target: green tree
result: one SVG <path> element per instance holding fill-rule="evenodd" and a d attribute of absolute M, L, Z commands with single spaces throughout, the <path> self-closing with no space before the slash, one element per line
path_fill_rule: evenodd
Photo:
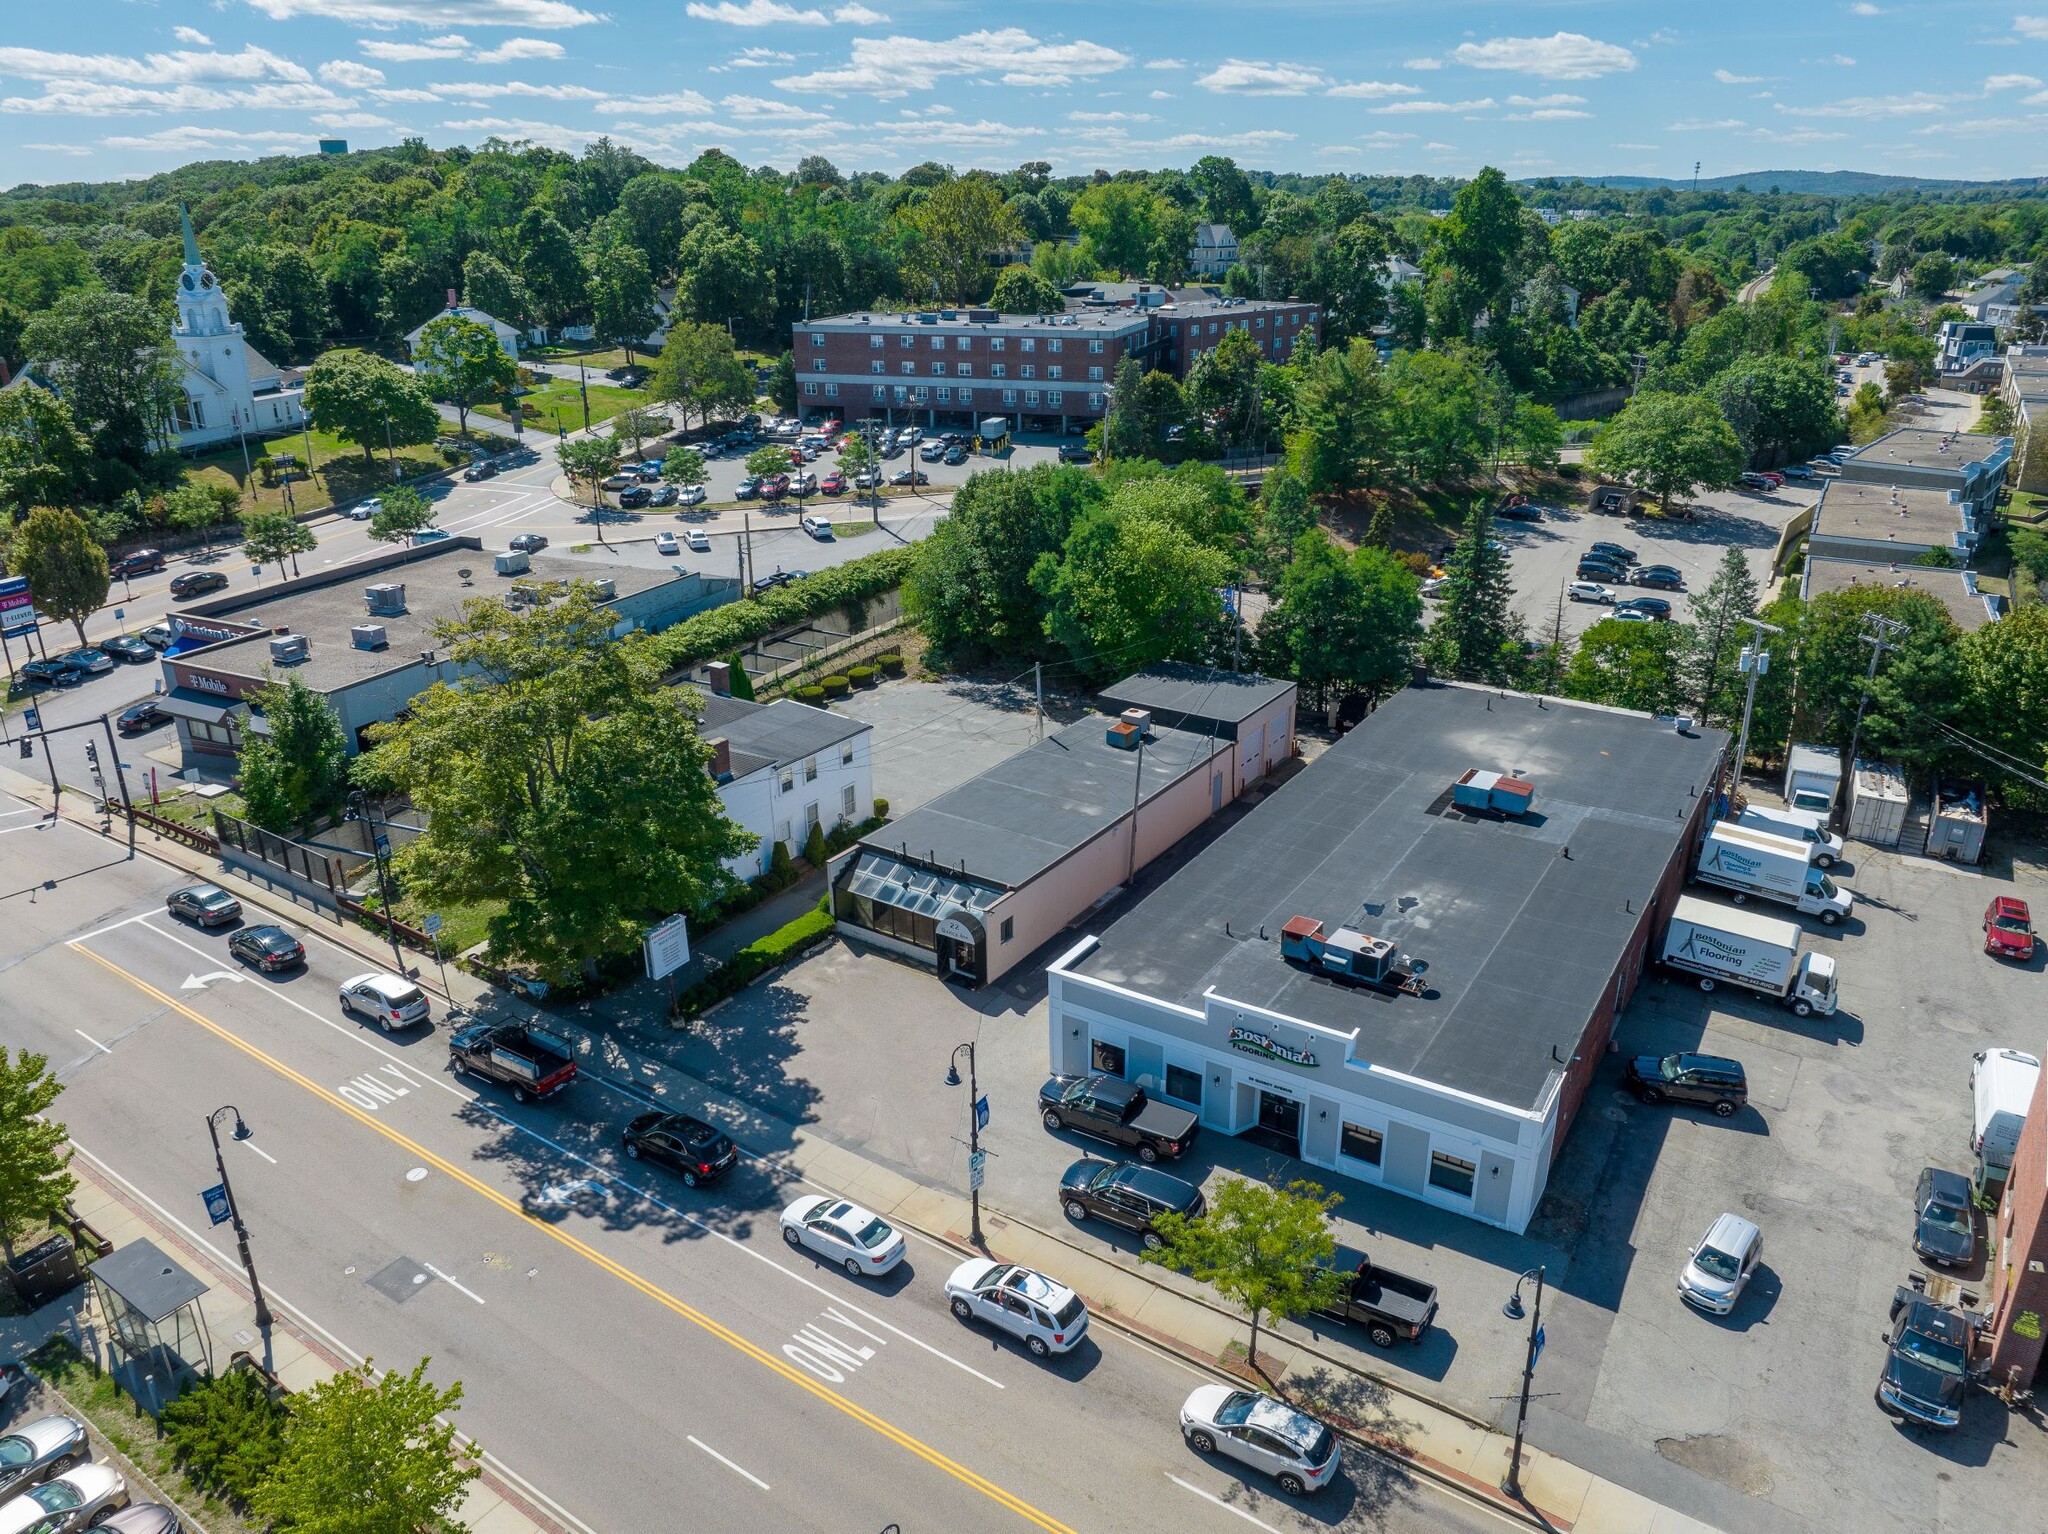
<path fill-rule="evenodd" d="M 1204 211 L 1208 221 L 1228 225 L 1241 242 L 1257 231 L 1259 219 L 1256 195 L 1246 174 L 1228 157 L 1209 155 L 1198 160 L 1188 173 L 1189 180 L 1202 197 Z"/>
<path fill-rule="evenodd" d="M 281 579 L 285 572 L 285 560 L 290 559 L 294 577 L 298 574 L 297 555 L 314 551 L 318 545 L 318 539 L 311 529 L 283 509 L 258 507 L 245 513 L 242 519 L 244 535 L 243 552 L 256 564 L 277 563 Z"/>
<path fill-rule="evenodd" d="M 1505 684 L 1513 680 L 1520 669 L 1521 626 L 1511 607 L 1513 594 L 1507 552 L 1493 537 L 1493 515 L 1483 504 L 1473 508 L 1449 563 L 1438 616 L 1429 628 L 1424 649 L 1433 667 L 1460 679 Z"/>
<path fill-rule="evenodd" d="M 0 390 L 0 514 L 22 517 L 35 505 L 69 505 L 86 496 L 90 482 L 91 446 L 76 424 L 69 406 L 57 396 L 33 385 Z"/>
<path fill-rule="evenodd" d="M 1656 497 L 1667 515 L 1674 499 L 1688 497 L 1700 490 L 1732 486 L 1745 461 L 1741 445 L 1719 406 L 1711 399 L 1696 395 L 1641 393 L 1596 436 L 1591 455 L 1596 471 Z"/>
<path fill-rule="evenodd" d="M 989 656 L 1030 657 L 1047 655 L 1043 597 L 1031 585 L 1031 573 L 1043 557 L 1058 558 L 1078 516 L 1102 499 L 1101 483 L 1086 469 L 1041 464 L 1021 473 L 979 473 L 956 492 L 950 516 L 934 525 L 904 586 L 905 603 L 916 613 L 933 650 L 963 664 Z"/>
<path fill-rule="evenodd" d="M 598 338 L 622 348 L 629 363 L 635 348 L 654 330 L 659 318 L 655 305 L 655 284 L 648 258 L 638 246 L 620 234 L 602 241 L 585 254 L 586 290 L 591 310 L 593 327 Z"/>
<path fill-rule="evenodd" d="M 1266 472 L 1260 489 L 1258 538 L 1260 570 L 1270 579 L 1275 578 L 1291 559 L 1302 536 L 1317 526 L 1316 512 L 1303 479 L 1284 465 L 1278 465 Z"/>
<path fill-rule="evenodd" d="M 1191 366 L 1184 394 L 1187 407 L 1226 450 L 1260 444 L 1266 426 L 1260 408 L 1260 379 L 1264 364 L 1259 345 L 1247 330 L 1232 329 L 1215 346 L 1202 353 Z"/>
<path fill-rule="evenodd" d="M 586 275 L 572 236 L 560 220 L 536 203 L 521 216 L 511 246 L 518 254 L 520 281 L 531 305 L 531 317 L 550 330 L 572 323 L 587 309 Z"/>
<path fill-rule="evenodd" d="M 1553 469 L 1558 465 L 1564 438 L 1563 427 L 1553 407 L 1526 400 L 1516 402 L 1511 432 L 1513 461 L 1532 468 Z"/>
<path fill-rule="evenodd" d="M 235 520 L 238 516 L 241 491 L 231 486 L 211 486 L 187 482 L 171 488 L 163 497 L 163 523 L 178 532 L 199 532 L 211 535 L 212 530 Z"/>
<path fill-rule="evenodd" d="M 768 271 L 758 248 L 745 236 L 732 233 L 717 223 L 705 222 L 686 232 L 678 248 L 675 312 L 696 321 L 724 328 L 730 324 L 748 327 L 766 307 L 771 291 Z"/>
<path fill-rule="evenodd" d="M 1475 470 L 1487 455 L 1491 440 L 1489 410 L 1497 395 L 1471 347 L 1399 353 L 1387 375 L 1392 398 L 1389 421 L 1396 454 L 1408 479 L 1426 485 Z"/>
<path fill-rule="evenodd" d="M 281 684 L 274 683 L 261 690 L 255 701 L 268 727 L 268 734 L 252 734 L 245 743 L 240 762 L 243 796 L 250 820 L 281 835 L 304 828 L 341 807 L 348 783 L 347 739 L 338 716 L 322 696 L 292 674 Z"/>
<path fill-rule="evenodd" d="M 723 326 L 679 321 L 670 327 L 651 379 L 651 391 L 656 398 L 679 406 L 686 424 L 692 411 L 707 425 L 715 411 L 743 409 L 754 397 L 753 374 L 736 359 L 733 342 Z"/>
<path fill-rule="evenodd" d="M 9 1262 L 14 1258 L 16 1240 L 60 1216 L 77 1183 L 68 1170 L 71 1155 L 65 1126 L 45 1116 L 65 1087 L 48 1068 L 47 1057 L 19 1049 L 11 1057 L 0 1047 L 0 1251 Z"/>
<path fill-rule="evenodd" d="M 794 353 L 785 349 L 777 358 L 772 367 L 766 393 L 771 404 L 780 413 L 793 415 L 797 413 L 800 401 Z"/>
<path fill-rule="evenodd" d="M 1715 377 L 1708 391 L 1733 428 L 1749 462 L 1777 462 L 1806 454 L 1835 440 L 1840 424 L 1832 378 L 1823 361 L 1776 356 L 1747 358 Z"/>
<path fill-rule="evenodd" d="M 1483 311 L 1496 320 L 1506 320 L 1511 287 L 1527 238 L 1522 201 L 1501 171 L 1489 165 L 1457 191 L 1450 214 L 1435 222 L 1427 255 L 1433 292 L 1441 288 L 1446 295 L 1445 321 L 1440 334 L 1467 335 L 1473 319 Z"/>
<path fill-rule="evenodd" d="M 1629 623 L 1610 618 L 1594 622 L 1580 638 L 1560 681 L 1563 696 L 1589 702 L 1652 713 L 1670 713 L 1676 710 L 1682 687 L 1681 666 L 1690 637 L 1683 625 L 1664 623 Z"/>
<path fill-rule="evenodd" d="M 463 296 L 467 305 L 502 321 L 522 327 L 529 322 L 532 311 L 532 300 L 517 272 L 488 251 L 476 250 L 469 253 L 463 264 Z"/>
<path fill-rule="evenodd" d="M 1912 266 L 1908 280 L 1910 288 L 1914 295 L 1929 303 L 1938 303 L 1956 281 L 1957 271 L 1954 259 L 1942 251 L 1932 251 L 1918 258 Z"/>
<path fill-rule="evenodd" d="M 181 366 L 163 316 L 152 304 L 133 294 L 95 289 L 66 293 L 48 309 L 32 316 L 23 330 L 22 348 L 54 385 L 96 453 L 140 473 L 157 447 L 168 438 L 174 409 L 183 399 Z"/>
<path fill-rule="evenodd" d="M 27 578 L 36 609 L 47 616 L 73 622 L 81 647 L 86 644 L 83 621 L 105 604 L 110 584 L 109 568 L 104 549 L 93 537 L 85 521 L 68 510 L 38 506 L 15 531 L 9 546 L 9 565 L 14 572 Z"/>
<path fill-rule="evenodd" d="M 282 1453 L 287 1407 L 272 1398 L 266 1381 L 256 1370 L 233 1368 L 189 1386 L 165 1406 L 158 1420 L 178 1465 L 198 1484 L 240 1501 L 246 1501 Z"/>
<path fill-rule="evenodd" d="M 2034 600 L 1962 637 L 1961 657 L 1967 688 L 1966 731 L 2031 770 L 2036 777 L 2048 778 L 2048 606 Z M 2048 802 L 2042 790 L 1979 760 L 1973 763 L 1973 771 L 2005 779 L 2009 791 L 2036 808 Z"/>
<path fill-rule="evenodd" d="M 947 181 L 899 207 L 895 220 L 909 239 L 903 258 L 906 289 L 920 300 L 928 295 L 948 303 L 974 302 L 987 290 L 989 257 L 1016 246 L 1024 237 L 1023 225 L 993 180 L 982 174 L 971 174 Z"/>
<path fill-rule="evenodd" d="M 435 625 L 435 639 L 465 679 L 461 686 L 439 683 L 412 701 L 408 720 L 375 727 L 370 770 L 411 795 L 429 829 L 396 855 L 405 888 L 425 901 L 452 904 L 504 902 L 489 924 L 491 951 L 559 981 L 610 956 L 636 952 L 647 923 L 673 912 L 703 910 L 725 884 L 723 861 L 749 850 L 755 839 L 726 819 L 707 768 L 711 757 L 679 690 L 653 685 L 659 669 L 645 638 L 614 639 L 616 614 L 581 583 L 524 615 L 493 601 L 470 602 L 461 617 Z"/>
<path fill-rule="evenodd" d="M 671 447 L 664 456 L 662 474 L 665 482 L 681 485 L 703 484 L 707 468 L 704 456 L 697 448 Z"/>
<path fill-rule="evenodd" d="M 739 652 L 735 651 L 727 658 L 730 696 L 741 701 L 755 701 L 755 694 L 751 679 Z"/>
<path fill-rule="evenodd" d="M 1162 197 L 1138 180 L 1108 180 L 1091 185 L 1075 200 L 1070 215 L 1082 238 L 1083 255 L 1092 266 L 1127 276 L 1148 275 L 1171 281 L 1182 273 L 1192 241 L 1192 218 L 1181 215 Z M 1185 225 L 1186 235 L 1173 251 L 1171 229 Z M 1170 257 L 1174 268 L 1162 274 L 1159 268 Z"/>
<path fill-rule="evenodd" d="M 412 353 L 417 376 L 435 397 L 453 405 L 458 413 L 458 430 L 467 436 L 467 415 L 474 406 L 504 397 L 519 384 L 518 367 L 489 326 L 457 315 L 444 314 L 426 324 Z"/>
<path fill-rule="evenodd" d="M 1745 687 L 1738 665 L 1740 653 L 1756 632 L 1741 620 L 1756 616 L 1760 600 L 1759 587 L 1742 548 L 1729 547 L 1709 585 L 1689 598 L 1692 615 L 1687 646 L 1681 659 L 1682 691 L 1694 716 L 1718 724 L 1730 723 L 1738 716 Z"/>
<path fill-rule="evenodd" d="M 620 194 L 618 212 L 625 220 L 633 238 L 655 276 L 664 275 L 675 253 L 683 231 L 684 214 L 691 202 L 691 189 L 685 181 L 663 172 L 646 172 L 627 181 Z"/>
<path fill-rule="evenodd" d="M 303 399 L 313 426 L 361 447 L 366 465 L 374 468 L 376 446 L 409 446 L 433 442 L 439 431 L 441 421 L 427 386 L 383 358 L 358 350 L 340 349 L 325 353 L 308 368 Z"/>
<path fill-rule="evenodd" d="M 1054 284 L 1027 266 L 1008 266 L 997 276 L 989 301 L 989 306 L 1005 314 L 1063 313 L 1066 300 Z"/>
<path fill-rule="evenodd" d="M 582 486 L 589 495 L 593 521 L 600 543 L 605 543 L 603 481 L 617 472 L 623 457 L 618 441 L 611 438 L 590 436 L 563 443 L 558 449 L 558 463 L 572 484 Z"/>
<path fill-rule="evenodd" d="M 1316 243 L 1310 267 L 1309 294 L 1323 305 L 1331 340 L 1368 339 L 1387 316 L 1387 269 L 1392 254 L 1391 231 L 1383 221 L 1367 214 L 1351 222 L 1332 236 Z"/>
<path fill-rule="evenodd" d="M 457 1410 L 464 1394 L 459 1382 L 442 1389 L 426 1379 L 426 1358 L 407 1374 L 377 1374 L 367 1358 L 361 1367 L 340 1372 L 291 1400 L 278 1460 L 249 1498 L 252 1509 L 284 1534 L 421 1534 L 452 1529 L 469 1484 L 481 1473 L 479 1465 L 461 1452 L 448 1416 Z"/>
<path fill-rule="evenodd" d="M 1335 1239 L 1328 1225 L 1328 1213 L 1342 1199 L 1310 1181 L 1294 1181 L 1281 1188 L 1238 1177 L 1225 1177 L 1215 1187 L 1207 1213 L 1196 1219 L 1173 1212 L 1156 1217 L 1153 1225 L 1163 1244 L 1140 1253 L 1142 1258 L 1210 1284 L 1226 1299 L 1247 1310 L 1251 1325 L 1249 1355 L 1255 1369 L 1261 1319 L 1281 1320 L 1331 1305 L 1342 1295 L 1349 1278 L 1335 1266 Z"/>
<path fill-rule="evenodd" d="M 626 455 L 624 449 L 630 443 L 633 458 L 644 457 L 646 446 L 650 441 L 656 441 L 670 426 L 668 418 L 661 412 L 645 407 L 632 407 L 621 411 L 612 418 L 610 425 L 611 436 L 623 459 Z"/>
<path fill-rule="evenodd" d="M 373 541 L 403 543 L 434 523 L 436 508 L 417 490 L 410 486 L 398 486 L 383 497 L 379 506 L 373 513 L 368 528 L 368 535 Z"/>
<path fill-rule="evenodd" d="M 747 475 L 758 478 L 791 471 L 794 466 L 790 451 L 787 447 L 774 443 L 768 443 L 752 451 L 745 460 L 744 465 Z"/>
<path fill-rule="evenodd" d="M 1278 582 L 1278 604 L 1269 608 L 1260 628 L 1261 646 L 1282 672 L 1295 678 L 1319 707 L 1328 708 L 1332 694 L 1361 693 L 1376 701 L 1406 684 L 1411 673 L 1420 631 L 1421 604 L 1416 577 L 1383 548 L 1363 547 L 1346 553 L 1317 528 L 1303 534 Z"/>
<path fill-rule="evenodd" d="M 1301 477 L 1312 495 L 1332 497 L 1372 484 L 1386 453 L 1392 401 L 1392 389 L 1371 344 L 1355 340 L 1347 348 L 1318 351 L 1294 388 L 1293 429 L 1288 438 L 1288 466 Z"/>

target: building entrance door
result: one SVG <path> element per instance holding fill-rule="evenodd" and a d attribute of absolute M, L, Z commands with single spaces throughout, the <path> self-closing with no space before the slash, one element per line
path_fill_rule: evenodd
<path fill-rule="evenodd" d="M 1259 1096 L 1258 1124 L 1249 1137 L 1262 1144 L 1290 1155 L 1299 1156 L 1302 1104 L 1294 1099 L 1261 1089 Z"/>

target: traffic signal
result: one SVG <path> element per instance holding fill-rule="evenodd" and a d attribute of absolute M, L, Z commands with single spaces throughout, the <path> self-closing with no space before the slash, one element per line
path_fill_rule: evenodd
<path fill-rule="evenodd" d="M 85 753 L 88 763 L 97 771 L 99 760 L 95 743 L 88 742 L 85 746 Z"/>
<path fill-rule="evenodd" d="M 25 736 L 19 740 L 20 757 L 25 760 L 33 760 L 33 747 L 30 739 Z"/>

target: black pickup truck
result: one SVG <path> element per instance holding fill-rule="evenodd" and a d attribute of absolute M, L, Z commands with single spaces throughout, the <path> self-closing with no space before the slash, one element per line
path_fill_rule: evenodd
<path fill-rule="evenodd" d="M 1049 1130 L 1068 1129 L 1134 1150 L 1140 1160 L 1148 1164 L 1181 1156 L 1196 1137 L 1198 1126 L 1194 1112 L 1151 1101 L 1143 1089 L 1120 1078 L 1099 1073 L 1085 1076 L 1054 1075 L 1042 1086 L 1039 1099 L 1043 1121 Z"/>
<path fill-rule="evenodd" d="M 1346 1276 L 1349 1284 L 1336 1301 L 1322 1310 L 1323 1315 L 1362 1326 L 1374 1346 L 1390 1349 L 1399 1340 L 1419 1341 L 1429 1329 L 1437 1311 L 1437 1290 L 1433 1284 L 1375 1265 L 1367 1255 L 1341 1246 L 1336 1253 L 1331 1267 Z"/>
<path fill-rule="evenodd" d="M 535 1028 L 512 1024 L 475 1023 L 452 1034 L 450 1038 L 451 1063 L 456 1072 L 509 1086 L 516 1101 L 526 1102 L 549 1097 L 569 1086 L 579 1074 L 570 1044 L 559 1036 Z"/>
<path fill-rule="evenodd" d="M 1972 1317 L 1927 1295 L 1921 1275 L 1913 1275 L 1920 1282 L 1895 1290 L 1885 1342 L 1888 1350 L 1875 1394 L 1880 1409 L 1923 1427 L 1951 1432 L 1958 1426 L 1966 1388 L 1973 1378 L 1972 1355 L 1977 1336 Z"/>

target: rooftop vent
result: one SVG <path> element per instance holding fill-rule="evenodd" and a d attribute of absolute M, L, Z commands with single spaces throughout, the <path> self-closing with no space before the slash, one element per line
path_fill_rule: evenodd
<path fill-rule="evenodd" d="M 360 650 L 375 651 L 387 648 L 389 643 L 386 627 L 381 624 L 358 624 L 350 629 L 352 646 Z"/>
<path fill-rule="evenodd" d="M 531 569 L 530 555 L 524 551 L 512 551 L 494 554 L 494 572 L 500 576 L 513 576 L 526 573 Z"/>
<path fill-rule="evenodd" d="M 304 662 L 310 656 L 310 641 L 306 635 L 273 635 L 269 641 L 269 650 L 272 663 L 278 665 L 293 665 Z"/>
<path fill-rule="evenodd" d="M 1149 734 L 1152 723 L 1152 716 L 1149 710 L 1134 707 L 1123 710 L 1120 716 L 1122 722 L 1133 727 L 1141 734 Z"/>
<path fill-rule="evenodd" d="M 600 600 L 610 600 L 616 596 L 616 582 L 610 578 L 595 578 L 590 582 Z"/>
<path fill-rule="evenodd" d="M 1106 737 L 1108 745 L 1115 749 L 1128 750 L 1135 750 L 1143 743 L 1144 732 L 1136 726 L 1123 720 L 1118 720 L 1110 723 L 1107 728 Z"/>
<path fill-rule="evenodd" d="M 378 583 L 367 587 L 365 593 L 368 611 L 374 615 L 400 615 L 406 612 L 405 587 L 403 583 Z"/>

